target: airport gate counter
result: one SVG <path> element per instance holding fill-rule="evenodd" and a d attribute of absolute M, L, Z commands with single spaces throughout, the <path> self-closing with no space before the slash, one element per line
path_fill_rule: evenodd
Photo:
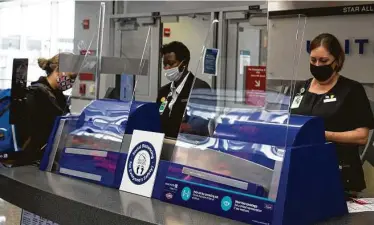
<path fill-rule="evenodd" d="M 220 178 L 231 184 L 242 184 L 238 181 L 246 180 L 248 186 L 246 192 L 251 193 L 247 199 L 272 203 L 276 209 L 280 198 L 286 200 L 280 220 L 267 224 L 297 224 L 301 219 L 294 213 L 295 207 L 308 202 L 313 208 L 307 206 L 296 213 L 310 214 L 309 220 L 316 220 L 316 215 L 328 218 L 334 215 L 341 218 L 318 224 L 371 224 L 374 220 L 373 214 L 369 213 L 352 214 L 346 215 L 347 209 L 336 166 L 329 164 L 334 161 L 330 144 L 325 144 L 321 119 L 295 116 L 290 118 L 290 126 L 279 119 L 284 117 L 284 113 L 272 113 L 255 110 L 246 111 L 247 119 L 233 122 L 224 119 L 218 125 L 212 137 L 198 137 L 182 133 L 175 143 L 165 138 L 163 150 L 152 193 L 152 199 L 117 190 L 121 185 L 121 178 L 124 173 L 124 163 L 128 153 L 131 134 L 136 129 L 158 131 L 157 112 L 154 103 L 130 102 L 121 102 L 113 100 L 98 100 L 93 102 L 78 116 L 61 117 L 56 123 L 49 147 L 39 169 L 31 166 L 0 170 L 0 197 L 19 207 L 60 224 L 213 224 L 245 224 L 224 217 L 243 221 L 243 218 L 236 218 L 221 211 L 204 213 L 204 209 L 191 205 L 178 206 L 167 203 L 170 199 L 165 194 L 167 179 L 175 179 L 182 175 L 172 167 L 183 166 L 183 172 L 195 170 L 194 182 L 188 181 L 191 188 L 198 189 L 198 178 L 205 178 L 203 188 L 214 182 L 220 188 Z M 258 173 L 268 173 L 270 167 L 276 168 L 276 162 L 267 156 L 277 157 L 273 149 L 268 151 L 270 146 L 290 146 L 289 152 L 285 150 L 282 175 L 279 170 L 280 180 L 288 178 L 288 184 L 280 182 L 274 191 L 274 176 L 263 175 L 246 177 L 242 174 L 237 174 L 238 163 Z M 197 153 L 214 161 L 216 156 L 227 158 L 225 168 L 233 174 L 223 176 L 210 172 L 193 158 L 183 162 L 180 157 L 185 149 L 190 153 Z M 218 189 L 230 192 L 230 196 L 235 200 L 241 192 L 226 187 Z M 317 162 L 320 167 L 311 171 L 303 167 Z M 311 184 L 324 181 L 323 192 Z M 277 201 L 270 201 L 265 198 L 278 193 Z M 248 158 L 245 164 L 233 158 Z M 239 112 L 226 113 L 226 118 L 230 118 Z M 104 149 L 107 154 L 99 154 L 99 149 Z M 295 188 L 301 188 L 298 193 L 290 191 Z M 319 160 L 322 151 L 326 160 Z M 316 224 L 304 220 L 301 224 Z M 294 173 L 303 169 L 305 174 Z M 271 129 L 272 135 L 264 135 Z M 230 152 L 236 146 L 237 153 Z M 264 219 L 272 220 L 272 215 Z M 231 153 L 221 156 L 222 152 Z M 283 139 L 286 130 L 287 139 Z M 247 142 L 250 138 L 254 143 Z M 240 180 L 231 177 L 240 177 Z"/>
<path fill-rule="evenodd" d="M 1 187 L 0 194 L 1 198 L 19 207 L 32 212 L 62 225 L 89 225 L 116 224 L 147 225 L 151 224 L 172 225 L 180 224 L 187 225 L 244 225 L 245 223 L 238 222 L 209 214 L 147 198 L 109 188 L 54 174 L 41 171 L 38 168 L 29 166 L 4 170 L 0 170 L 0 183 Z M 349 214 L 340 218 L 329 220 L 325 222 L 318 223 L 318 225 L 367 225 L 374 224 L 374 212 L 359 213 Z"/>
<path fill-rule="evenodd" d="M 98 47 L 96 57 L 60 54 L 59 72 L 96 73 L 96 88 L 95 100 L 91 102 L 77 115 L 67 115 L 57 118 L 39 167 L 30 166 L 0 169 L 0 198 L 23 209 L 61 225 L 101 224 L 173 224 L 193 225 L 197 224 L 228 225 L 251 224 L 255 225 L 374 224 L 374 213 L 362 213 L 348 214 L 346 198 L 341 180 L 334 144 L 326 142 L 324 125 L 322 118 L 290 115 L 290 97 L 283 92 L 275 93 L 275 110 L 267 108 L 271 94 L 265 87 L 261 90 L 246 90 L 244 97 L 254 101 L 238 107 L 226 95 L 221 105 L 220 90 L 196 90 L 192 86 L 189 98 L 179 100 L 187 105 L 180 131 L 175 141 L 165 137 L 159 115 L 171 100 L 165 97 L 161 104 L 136 101 L 135 90 L 130 100 L 122 101 L 110 99 L 99 99 L 100 74 L 131 74 L 135 76 L 149 74 L 143 72 L 144 56 L 147 44 L 146 40 L 142 58 L 129 60 L 114 57 L 101 57 L 102 47 Z M 195 68 L 207 76 L 218 76 L 219 49 L 209 48 L 203 43 L 202 68 Z M 102 46 L 105 4 L 101 3 L 98 46 Z M 205 136 L 197 135 L 200 128 L 208 125 L 209 135 Z M 87 59 L 94 63 L 83 71 L 82 66 Z M 211 28 L 221 21 L 213 19 Z M 225 87 L 224 94 L 232 91 Z"/>

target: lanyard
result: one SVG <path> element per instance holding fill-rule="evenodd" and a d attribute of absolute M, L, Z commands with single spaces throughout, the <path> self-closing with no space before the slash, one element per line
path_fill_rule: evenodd
<path fill-rule="evenodd" d="M 168 93 L 167 100 L 170 96 L 172 98 L 168 106 L 169 108 L 169 117 L 170 117 L 172 110 L 173 107 L 176 101 L 184 86 L 186 82 L 189 75 L 190 75 L 190 71 L 183 80 L 178 86 L 179 87 L 175 88 L 174 83 L 174 82 L 171 83 L 170 90 L 169 95 Z"/>

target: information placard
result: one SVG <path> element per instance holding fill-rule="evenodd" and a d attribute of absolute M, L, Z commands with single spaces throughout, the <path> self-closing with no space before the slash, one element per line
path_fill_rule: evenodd
<path fill-rule="evenodd" d="M 210 48 L 206 48 L 204 52 L 202 66 L 203 64 L 203 69 L 202 73 L 207 75 L 211 75 L 216 76 L 217 74 L 218 63 L 219 53 L 219 49 Z"/>
<path fill-rule="evenodd" d="M 35 214 L 27 211 L 26 210 L 22 210 L 20 225 L 58 225 L 58 224 L 46 219 Z"/>
<path fill-rule="evenodd" d="M 247 66 L 246 69 L 246 104 L 249 105 L 253 106 L 262 107 L 265 105 L 266 99 L 266 67 L 264 66 Z"/>
<path fill-rule="evenodd" d="M 132 75 L 123 74 L 121 75 L 120 94 L 120 100 L 125 101 L 130 101 L 133 99 L 134 81 L 134 76 Z"/>
<path fill-rule="evenodd" d="M 147 197 L 151 197 L 158 167 L 160 157 L 163 143 L 164 135 L 163 133 L 158 133 L 134 130 L 126 162 L 126 164 L 121 183 L 120 190 Z"/>
<path fill-rule="evenodd" d="M 241 50 L 240 53 L 240 60 L 239 64 L 240 63 L 239 67 L 240 71 L 240 75 L 243 75 L 244 73 L 244 69 L 248 66 L 250 66 L 250 51 L 248 50 Z"/>

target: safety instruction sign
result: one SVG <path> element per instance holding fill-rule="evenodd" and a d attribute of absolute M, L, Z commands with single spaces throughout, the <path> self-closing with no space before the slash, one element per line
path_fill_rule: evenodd
<path fill-rule="evenodd" d="M 253 106 L 257 106 L 262 107 L 265 105 L 266 99 L 266 67 L 264 66 L 247 66 L 246 69 L 246 104 Z"/>
<path fill-rule="evenodd" d="M 218 69 L 219 49 L 210 48 L 206 48 L 204 52 L 202 66 L 203 64 L 203 68 L 202 72 L 203 74 L 217 76 L 218 70 Z"/>
<path fill-rule="evenodd" d="M 162 148 L 164 137 L 164 133 L 145 132 L 147 131 L 134 130 L 131 141 L 129 151 L 126 162 L 125 170 L 123 174 L 122 181 L 120 186 L 120 190 L 139 195 L 147 197 L 151 197 L 152 195 L 154 185 Z"/>

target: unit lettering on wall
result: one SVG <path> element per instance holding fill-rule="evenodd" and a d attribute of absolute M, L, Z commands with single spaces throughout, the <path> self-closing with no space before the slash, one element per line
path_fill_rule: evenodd
<path fill-rule="evenodd" d="M 330 33 L 338 38 L 346 54 L 346 59 L 341 74 L 346 77 L 364 83 L 374 83 L 374 76 L 372 76 L 374 69 L 374 28 L 373 26 L 374 14 L 358 14 L 356 15 L 332 16 L 324 17 L 313 17 L 307 18 L 304 30 L 304 18 L 278 18 L 269 20 L 268 52 L 267 73 L 270 79 L 293 80 L 305 80 L 311 78 L 310 68 L 310 57 L 308 53 L 310 50 L 310 42 L 317 36 L 322 33 Z M 296 33 L 304 34 L 303 38 L 295 39 Z M 297 66 L 294 61 L 295 57 L 298 63 Z M 299 54 L 301 50 L 302 54 Z"/>
<path fill-rule="evenodd" d="M 353 43 L 352 45 L 356 44 L 357 47 L 358 45 L 358 54 L 362 55 L 363 53 L 364 55 L 366 47 L 369 42 L 369 39 L 353 39 L 353 41 L 352 41 L 349 39 L 345 39 L 344 42 L 344 50 L 346 55 L 350 54 L 351 50 L 351 43 Z M 307 53 L 310 53 L 310 48 L 311 42 L 312 41 L 308 40 L 306 42 L 306 47 Z M 372 50 L 374 51 L 374 47 Z"/>

